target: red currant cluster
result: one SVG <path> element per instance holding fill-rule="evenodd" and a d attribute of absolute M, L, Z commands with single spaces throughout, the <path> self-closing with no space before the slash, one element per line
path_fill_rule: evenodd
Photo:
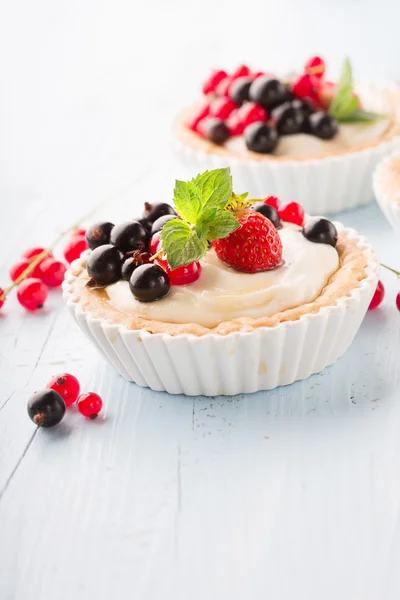
<path fill-rule="evenodd" d="M 260 153 L 268 153 L 273 151 L 277 145 L 279 136 L 300 133 L 307 133 L 325 139 L 332 139 L 338 131 L 337 122 L 325 112 L 329 106 L 336 89 L 336 85 L 323 79 L 326 67 L 322 58 L 315 56 L 306 62 L 303 73 L 291 82 L 283 81 L 268 73 L 251 71 L 246 65 L 242 65 L 230 74 L 223 70 L 215 70 L 204 83 L 202 89 L 206 100 L 203 105 L 187 124 L 191 130 L 215 144 L 223 144 L 232 136 L 244 135 L 246 145 L 249 150 Z"/>
<path fill-rule="evenodd" d="M 378 281 L 377 287 L 368 309 L 369 310 L 373 310 L 380 306 L 384 299 L 385 295 L 385 290 L 384 285 L 382 281 Z M 400 272 L 399 272 L 392 268 L 382 264 L 383 267 L 395 274 L 400 278 Z M 396 307 L 400 312 L 400 291 L 396 297 Z"/>
<path fill-rule="evenodd" d="M 66 409 L 76 403 L 79 412 L 84 416 L 91 419 L 95 419 L 101 410 L 103 405 L 102 400 L 98 394 L 91 392 L 80 395 L 80 384 L 76 377 L 67 373 L 63 373 L 53 377 L 47 384 L 45 389 L 34 393 L 28 402 L 28 413 L 30 418 L 36 425 L 47 428 L 56 425 L 63 419 Z"/>
<path fill-rule="evenodd" d="M 55 288 L 60 287 L 64 279 L 66 268 L 64 263 L 55 259 L 50 248 L 46 249 L 42 247 L 34 247 L 25 251 L 19 261 L 12 266 L 9 272 L 10 278 L 13 282 L 6 290 L 0 289 L 0 308 L 2 307 L 7 295 L 13 288 L 17 286 L 17 298 L 20 304 L 28 311 L 34 311 L 43 307 L 48 295 L 48 288 Z M 85 230 L 75 230 L 64 249 L 64 258 L 69 263 L 78 258 L 83 251 L 88 248 L 85 237 Z"/>

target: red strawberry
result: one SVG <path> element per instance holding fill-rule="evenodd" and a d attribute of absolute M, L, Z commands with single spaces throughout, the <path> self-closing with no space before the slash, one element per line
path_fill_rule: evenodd
<path fill-rule="evenodd" d="M 280 264 L 282 255 L 282 243 L 278 232 L 270 220 L 265 217 L 260 213 L 245 209 L 233 212 L 235 217 L 241 226 L 227 237 L 212 242 L 219 260 L 241 271 L 252 273 L 274 269 Z"/>

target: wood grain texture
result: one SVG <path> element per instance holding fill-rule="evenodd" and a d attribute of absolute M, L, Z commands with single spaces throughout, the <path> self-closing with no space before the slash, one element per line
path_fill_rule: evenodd
<path fill-rule="evenodd" d="M 367 316 L 351 349 L 336 365 L 305 381 L 266 393 L 224 398 L 188 398 L 151 392 L 124 381 L 99 357 L 65 311 L 59 293 L 52 292 L 45 312 L 28 316 L 12 297 L 0 314 L 0 600 L 284 600 L 397 600 L 400 595 L 400 407 L 399 398 L 400 314 L 393 303 L 400 284 L 390 273 L 381 273 L 387 291 L 384 307 Z M 399 77 L 395 42 L 400 8 L 393 6 L 392 18 L 378 23 L 373 0 L 363 3 L 364 28 L 359 26 L 359 7 L 348 2 L 322 3 L 282 0 L 279 5 L 254 1 L 253 11 L 234 11 L 231 5 L 204 0 L 194 27 L 192 7 L 180 0 L 172 4 L 158 2 L 156 19 L 153 4 L 142 5 L 139 20 L 135 3 L 76 0 L 66 3 L 0 2 L 0 54 L 8 58 L 0 67 L 0 285 L 6 282 L 8 268 L 26 246 L 49 243 L 62 228 L 97 206 L 96 216 L 118 220 L 135 216 L 143 200 L 169 200 L 174 178 L 185 174 L 167 152 L 167 133 L 172 113 L 197 92 L 199 75 L 217 63 L 229 67 L 248 60 L 258 68 L 271 55 L 279 70 L 298 65 L 298 58 L 319 50 L 329 56 L 336 71 L 345 51 L 367 79 L 379 70 L 383 77 Z M 56 372 L 73 371 L 85 390 L 96 390 L 105 401 L 104 415 L 92 423 L 72 409 L 58 428 L 37 431 L 26 415 L 26 399 Z M 377 248 L 382 261 L 399 268 L 399 243 L 374 204 L 357 212 L 342 215 L 342 221 L 366 234 Z M 345 49 L 319 25 L 326 22 L 326 13 L 347 44 Z M 230 33 L 244 43 L 227 45 L 220 31 L 228 10 Z M 373 53 L 364 53 L 372 34 L 377 41 Z M 379 10 L 390 11 L 390 0 L 383 0 Z"/>

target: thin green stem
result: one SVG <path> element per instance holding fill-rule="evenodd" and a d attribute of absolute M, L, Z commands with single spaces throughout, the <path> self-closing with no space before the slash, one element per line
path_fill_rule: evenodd
<path fill-rule="evenodd" d="M 396 274 L 397 277 L 400 278 L 400 272 L 382 263 L 381 262 L 381 266 L 386 269 L 392 272 L 392 273 Z"/>

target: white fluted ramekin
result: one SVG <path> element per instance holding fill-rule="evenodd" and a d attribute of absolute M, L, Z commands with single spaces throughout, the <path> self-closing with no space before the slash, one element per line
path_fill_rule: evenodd
<path fill-rule="evenodd" d="M 304 379 L 332 364 L 347 350 L 359 328 L 377 285 L 379 270 L 379 262 L 369 244 L 353 230 L 341 229 L 364 251 L 367 258 L 366 277 L 351 292 L 349 296 L 339 298 L 335 305 L 324 307 L 314 314 L 307 314 L 294 321 L 283 322 L 273 327 L 264 327 L 221 335 L 215 334 L 206 334 L 200 337 L 190 334 L 181 334 L 174 336 L 164 333 L 153 334 L 143 330 L 131 330 L 124 326 L 99 318 L 89 312 L 85 312 L 73 292 L 72 284 L 75 278 L 72 271 L 68 271 L 63 286 L 65 300 L 72 315 L 84 333 L 110 364 L 126 379 L 155 390 L 176 394 L 213 396 L 218 395 L 232 395 L 270 389 Z"/>
<path fill-rule="evenodd" d="M 263 156 L 262 161 L 250 157 L 240 158 L 232 154 L 207 151 L 206 147 L 195 147 L 176 134 L 171 144 L 184 169 L 192 176 L 209 169 L 224 167 L 230 167 L 235 187 L 237 193 L 247 192 L 254 197 L 263 197 L 267 195 L 275 195 L 283 202 L 295 201 L 300 203 L 309 215 L 332 214 L 364 205 L 373 200 L 372 172 L 381 159 L 400 147 L 400 136 L 398 131 L 373 145 L 367 145 L 361 149 L 316 158 L 302 159 Z M 362 88 L 362 97 L 371 97 L 376 91 L 382 93 L 382 89 L 374 85 L 369 85 Z M 400 91 L 388 87 L 387 91 L 398 100 L 400 107 Z M 378 98 L 373 106 L 377 112 L 385 112 Z"/>
<path fill-rule="evenodd" d="M 396 233 L 400 234 L 400 171 L 399 171 L 397 188 L 393 183 L 388 181 L 387 176 L 387 172 L 394 160 L 400 161 L 400 154 L 397 150 L 395 153 L 381 161 L 375 170 L 373 177 L 373 186 L 376 199 L 382 211 L 390 224 Z"/>

